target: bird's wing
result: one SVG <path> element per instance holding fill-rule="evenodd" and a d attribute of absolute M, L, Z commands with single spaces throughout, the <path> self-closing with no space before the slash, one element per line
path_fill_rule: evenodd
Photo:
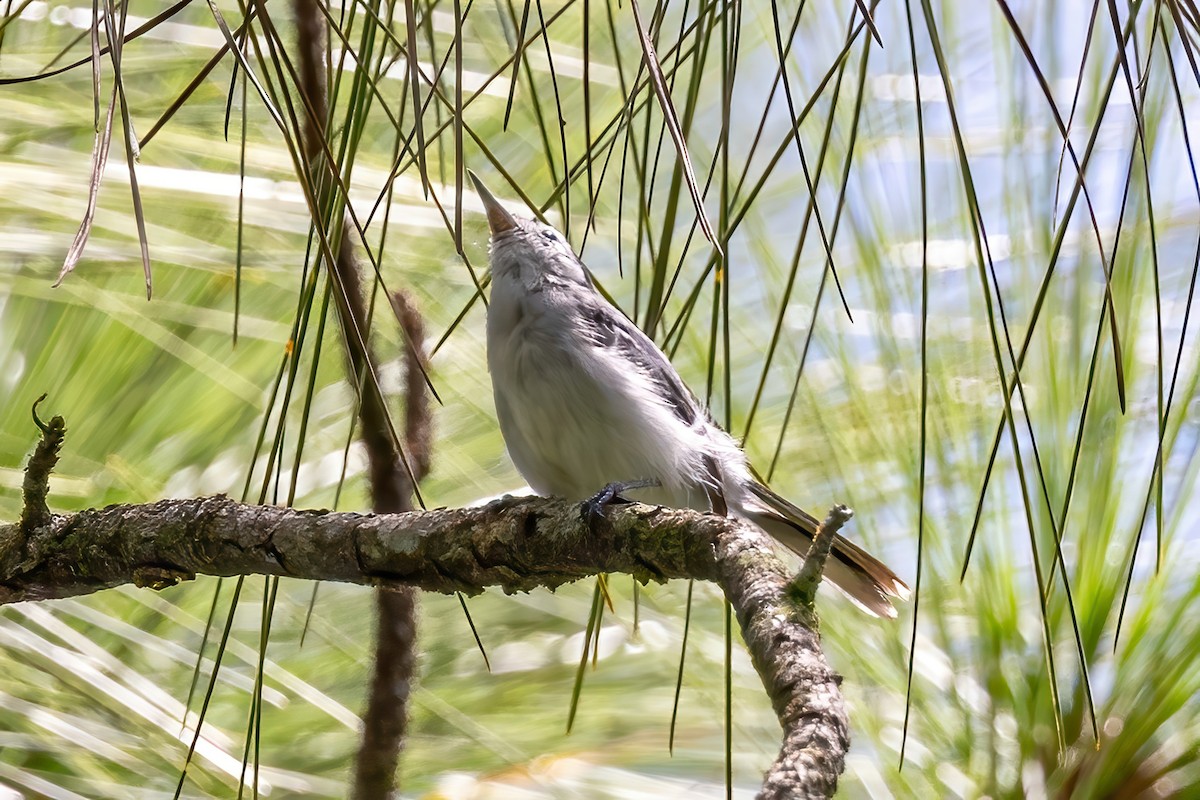
<path fill-rule="evenodd" d="M 583 309 L 580 318 L 584 335 L 598 347 L 611 351 L 612 357 L 635 365 L 654 386 L 658 394 L 680 420 L 690 426 L 705 415 L 700 403 L 686 385 L 661 349 L 630 320 L 602 299 L 598 297 L 596 302 Z"/>

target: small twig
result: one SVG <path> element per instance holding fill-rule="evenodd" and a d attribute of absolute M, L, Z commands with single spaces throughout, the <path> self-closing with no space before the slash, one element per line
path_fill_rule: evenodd
<path fill-rule="evenodd" d="M 853 510 L 847 506 L 839 504 L 832 507 L 815 534 L 810 549 L 803 562 L 800 570 L 788 585 L 787 594 L 795 601 L 803 607 L 811 609 L 815 601 L 817 588 L 820 583 L 826 561 L 838 532 L 853 515 Z"/>
<path fill-rule="evenodd" d="M 46 501 L 49 489 L 49 477 L 59 458 L 59 450 L 65 437 L 65 423 L 63 417 L 58 415 L 52 417 L 48 424 L 42 422 L 37 413 L 37 407 L 47 397 L 43 393 L 33 404 L 31 411 L 34 422 L 42 433 L 42 437 L 30 458 L 26 468 L 23 486 L 23 509 L 19 527 L 26 537 L 50 522 L 52 517 Z"/>

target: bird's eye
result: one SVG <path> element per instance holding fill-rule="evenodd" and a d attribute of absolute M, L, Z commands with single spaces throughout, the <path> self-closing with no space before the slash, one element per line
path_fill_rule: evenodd
<path fill-rule="evenodd" d="M 556 231 L 549 229 L 541 230 L 541 236 L 546 240 L 553 243 L 556 243 L 560 241 L 559 237 Z"/>

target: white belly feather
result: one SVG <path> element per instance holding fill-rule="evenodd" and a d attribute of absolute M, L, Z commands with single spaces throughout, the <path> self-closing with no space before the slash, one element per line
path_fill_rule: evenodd
<path fill-rule="evenodd" d="M 537 321 L 496 286 L 489 311 L 488 358 L 500 427 L 514 463 L 536 493 L 583 500 L 614 482 L 656 478 L 663 487 L 627 493 L 645 502 L 706 509 L 708 505 L 706 490 L 689 476 L 703 475 L 704 435 L 685 424 L 655 392 L 649 381 L 629 364 L 619 361 L 579 333 L 567 319 Z M 553 306 L 542 306 L 544 316 L 556 313 Z"/>

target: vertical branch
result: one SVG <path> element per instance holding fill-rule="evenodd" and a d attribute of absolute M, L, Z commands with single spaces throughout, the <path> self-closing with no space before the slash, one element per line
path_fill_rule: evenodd
<path fill-rule="evenodd" d="M 391 299 L 407 340 L 407 400 L 406 445 L 413 454 L 411 480 L 389 435 L 386 403 L 375 381 L 366 378 L 370 363 L 377 363 L 370 353 L 367 334 L 369 316 L 353 240 L 347 235 L 341 236 L 330 277 L 342 288 L 336 292 L 338 317 L 345 331 L 349 377 L 360 389 L 359 417 L 362 441 L 367 455 L 372 508 L 375 513 L 396 513 L 412 510 L 415 484 L 429 470 L 430 416 L 425 389 L 421 322 L 408 299 L 399 295 Z M 407 731 L 407 710 L 415 669 L 416 596 L 412 588 L 390 588 L 377 590 L 377 642 L 375 664 L 364 715 L 363 738 L 356 759 L 353 798 L 384 798 L 392 796 L 400 751 Z M 316 0 L 292 0 L 297 30 L 300 87 L 315 114 L 305 121 L 305 153 L 312 175 L 321 175 L 317 162 L 323 157 L 321 143 L 329 113 L 329 95 L 323 67 L 328 28 Z"/>
<path fill-rule="evenodd" d="M 28 462 L 22 487 L 23 505 L 20 523 L 20 531 L 25 538 L 50 521 L 51 515 L 46 499 L 49 492 L 49 476 L 58 462 L 59 452 L 66 432 L 65 423 L 61 416 L 55 415 L 48 424 L 42 422 L 37 413 L 37 407 L 47 396 L 43 393 L 32 405 L 31 413 L 35 423 L 42 433 L 42 437 Z"/>
<path fill-rule="evenodd" d="M 376 593 L 377 623 L 375 661 L 363 721 L 363 737 L 356 758 L 353 798 L 360 800 L 391 797 L 399 756 L 407 730 L 407 707 L 415 675 L 416 597 L 413 588 L 379 588 Z M 424 378 L 425 359 L 423 323 L 408 295 L 397 292 L 389 298 L 409 346 L 405 348 L 405 394 L 406 400 L 405 441 L 413 474 L 420 481 L 429 470 L 432 419 Z M 399 508 L 381 509 L 378 495 L 374 504 L 376 513 L 412 510 L 412 492 L 399 495 Z M 399 484 L 407 483 L 407 474 L 393 457 L 392 468 Z"/>

